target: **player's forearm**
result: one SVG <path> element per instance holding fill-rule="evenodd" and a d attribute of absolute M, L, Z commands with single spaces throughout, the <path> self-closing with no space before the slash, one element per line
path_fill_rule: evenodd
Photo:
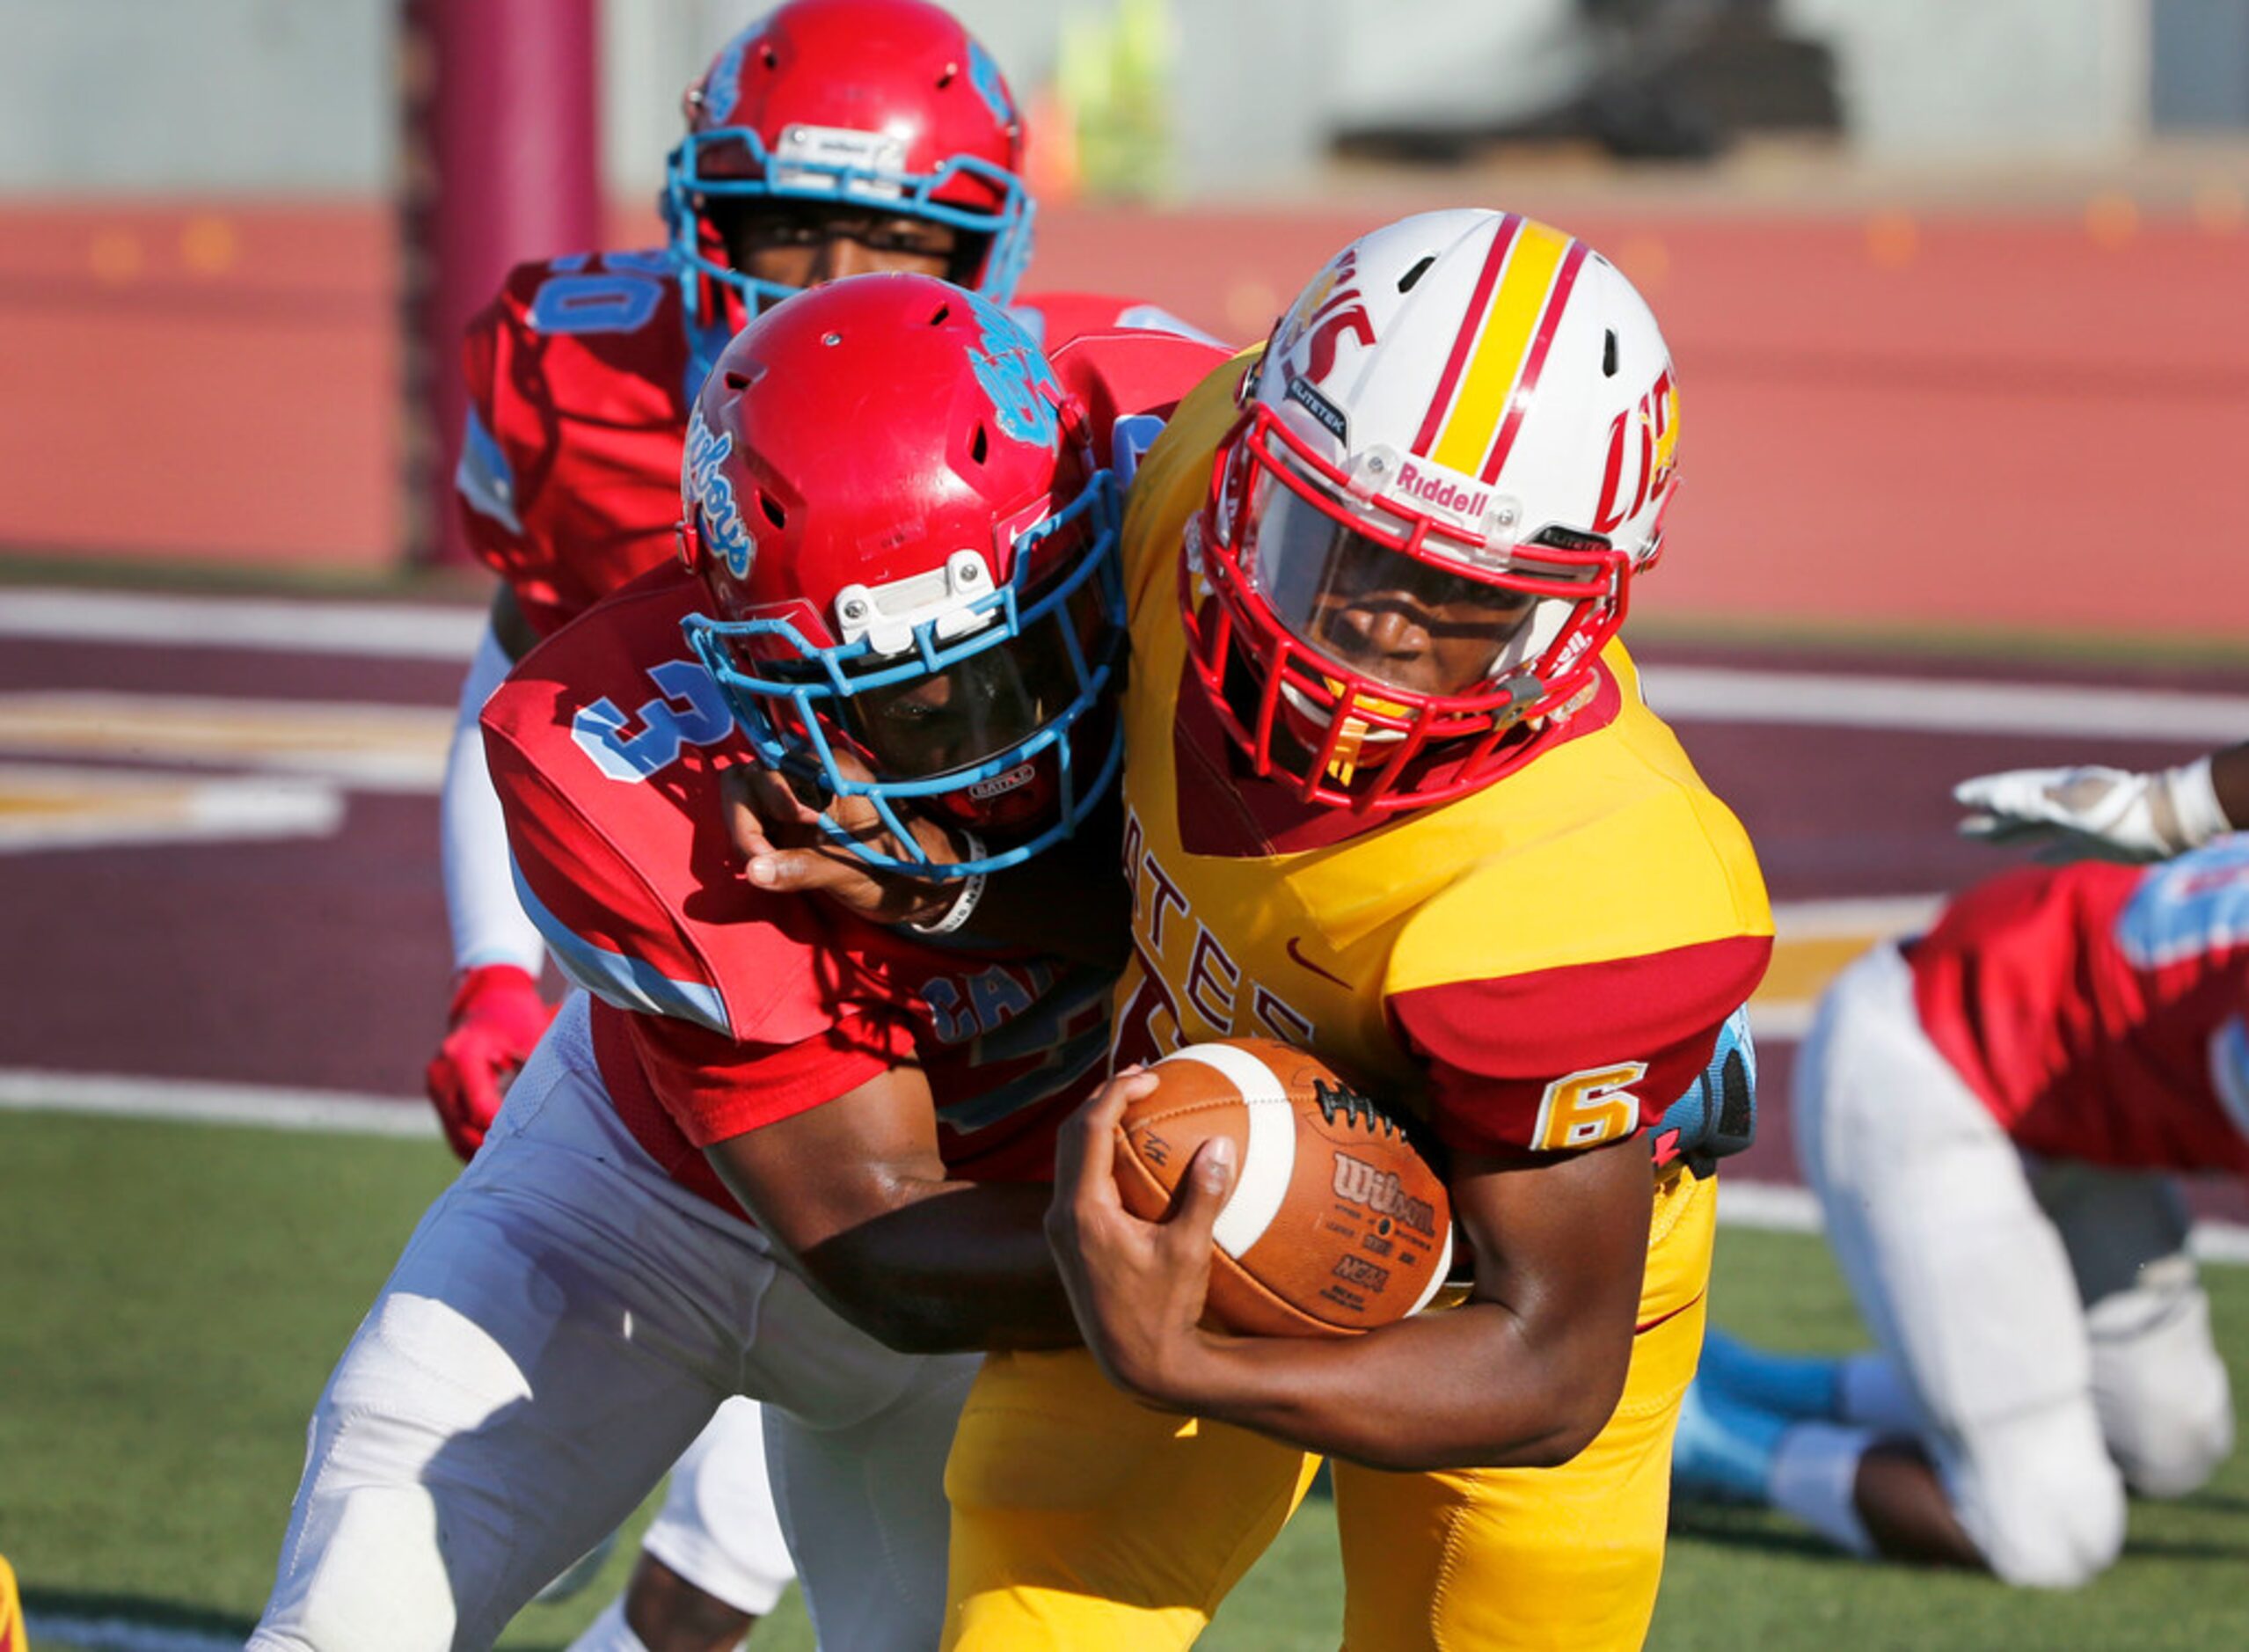
<path fill-rule="evenodd" d="M 1603 1428 L 1621 1393 L 1630 1336 L 1603 1338 L 1583 1328 L 1546 1343 L 1507 1307 L 1477 1301 L 1458 1309 L 1422 1315 L 1349 1341 L 1202 1336 L 1183 1367 L 1132 1384 L 1157 1402 L 1256 1430 L 1303 1448 L 1389 1471 L 1556 1466 L 1574 1457 Z"/>
<path fill-rule="evenodd" d="M 916 1353 L 1067 1347 L 1080 1340 L 1041 1225 L 1049 1195 L 1042 1184 L 903 1183 L 894 1205 L 799 1254 L 807 1275 L 842 1314 L 889 1347 Z"/>
<path fill-rule="evenodd" d="M 504 644 L 489 629 L 481 639 L 464 681 L 440 798 L 441 873 L 456 972 L 493 963 L 513 964 L 536 977 L 545 954 L 543 941 L 515 894 L 504 818 L 492 781 L 478 716 L 486 701 L 507 675 L 510 665 Z"/>

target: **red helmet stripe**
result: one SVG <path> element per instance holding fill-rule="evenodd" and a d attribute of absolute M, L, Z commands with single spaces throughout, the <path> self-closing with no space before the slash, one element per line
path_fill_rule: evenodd
<path fill-rule="evenodd" d="M 1496 231 L 1441 378 L 1412 449 L 1415 455 L 1426 457 L 1442 428 L 1471 350 L 1482 332 L 1485 317 L 1501 272 L 1522 220 L 1519 215 L 1505 214 Z"/>
<path fill-rule="evenodd" d="M 1516 438 L 1524 415 L 1535 394 L 1552 343 L 1588 250 L 1583 242 L 1573 241 L 1564 259 L 1491 452 L 1481 470 L 1481 479 L 1488 483 L 1495 482 Z"/>

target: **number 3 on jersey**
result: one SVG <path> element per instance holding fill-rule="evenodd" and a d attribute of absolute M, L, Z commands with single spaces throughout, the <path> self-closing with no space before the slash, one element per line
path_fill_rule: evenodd
<path fill-rule="evenodd" d="M 1588 1148 L 1631 1134 L 1639 1122 L 1639 1103 L 1629 1087 L 1640 1080 L 1648 1071 L 1646 1063 L 1629 1062 L 1570 1073 L 1548 1085 L 1542 1101 L 1531 1148 L 1539 1151 L 1574 1151 Z"/>

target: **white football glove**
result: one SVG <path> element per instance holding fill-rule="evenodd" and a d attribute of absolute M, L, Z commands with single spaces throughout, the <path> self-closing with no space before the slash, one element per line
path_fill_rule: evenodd
<path fill-rule="evenodd" d="M 2037 846 L 2045 860 L 2085 857 L 2136 861 L 2163 859 L 2185 852 L 2232 830 L 2214 788 L 2209 757 L 2154 773 L 2137 773 L 2099 766 L 2017 770 L 1973 778 L 1954 786 L 1953 797 L 1969 813 L 1959 826 L 1962 834 L 1997 845 Z"/>

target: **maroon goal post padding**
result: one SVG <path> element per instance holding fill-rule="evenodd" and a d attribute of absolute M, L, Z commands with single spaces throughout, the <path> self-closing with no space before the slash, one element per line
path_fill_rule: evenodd
<path fill-rule="evenodd" d="M 465 409 L 458 350 L 464 325 L 516 261 L 597 246 L 601 216 L 597 57 L 598 0 L 401 0 L 401 293 L 404 308 L 404 539 L 413 560 L 461 561 L 469 554 L 449 496 Z"/>

